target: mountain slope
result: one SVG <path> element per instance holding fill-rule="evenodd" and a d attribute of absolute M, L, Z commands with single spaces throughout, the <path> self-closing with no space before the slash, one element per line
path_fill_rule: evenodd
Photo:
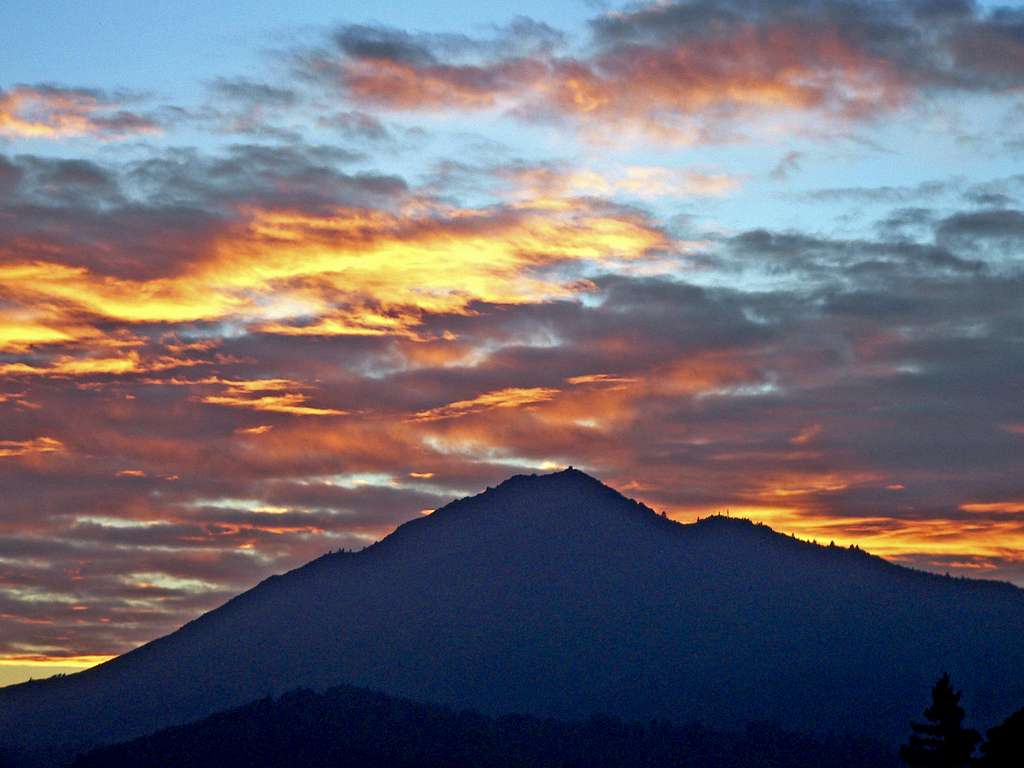
<path fill-rule="evenodd" d="M 359 553 L 333 553 L 264 583 L 171 634 L 99 667 L 66 678 L 0 690 L 0 741 L 15 748 L 72 747 L 117 741 L 300 686 L 321 689 L 341 682 L 377 688 L 391 694 L 499 713 L 518 712 L 574 719 L 600 711 L 630 719 L 699 720 L 725 729 L 764 719 L 804 732 L 837 729 L 895 739 L 918 714 L 931 683 L 945 669 L 962 689 L 971 716 L 993 722 L 1024 700 L 1024 592 L 1008 585 L 946 578 L 904 569 L 860 552 L 799 542 L 744 521 L 714 518 L 690 525 L 675 524 L 575 470 L 543 476 L 521 476 L 402 526 L 385 540 Z"/>

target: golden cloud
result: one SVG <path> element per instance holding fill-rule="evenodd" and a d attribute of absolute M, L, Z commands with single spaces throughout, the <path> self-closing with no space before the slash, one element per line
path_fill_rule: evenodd
<path fill-rule="evenodd" d="M 334 416 L 347 415 L 347 411 L 338 409 L 315 407 L 308 404 L 309 396 L 299 390 L 306 388 L 301 383 L 287 379 L 229 380 L 225 379 L 209 378 L 194 383 L 202 385 L 215 384 L 222 387 L 221 393 L 202 396 L 197 399 L 204 403 L 269 412 L 284 413 L 303 416 Z M 256 427 L 245 432 L 256 435 L 262 434 L 270 429 Z"/>
<path fill-rule="evenodd" d="M 605 210 L 591 203 L 566 198 L 556 207 L 525 202 L 508 209 L 465 209 L 424 206 L 400 214 L 343 208 L 323 217 L 299 212 L 255 209 L 247 212 L 246 223 L 225 233 L 207 256 L 176 276 L 139 280 L 97 275 L 84 267 L 40 261 L 0 265 L 0 288 L 16 305 L 0 308 L 0 345 L 13 350 L 95 337 L 94 329 L 82 330 L 82 315 L 123 323 L 179 323 L 229 319 L 248 324 L 260 332 L 288 335 L 412 335 L 426 313 L 470 314 L 473 302 L 516 304 L 572 295 L 587 288 L 585 282 L 561 280 L 549 270 L 565 262 L 638 259 L 653 251 L 673 247 L 665 235 L 637 214 Z M 54 373 L 88 372 L 93 369 L 115 372 L 144 368 L 135 357 L 87 361 L 62 360 Z M 27 311 L 48 306 L 50 318 L 46 324 L 21 320 Z M 30 373 L 39 366 L 25 364 L 6 373 Z M 66 317 L 53 316 L 63 307 Z"/>

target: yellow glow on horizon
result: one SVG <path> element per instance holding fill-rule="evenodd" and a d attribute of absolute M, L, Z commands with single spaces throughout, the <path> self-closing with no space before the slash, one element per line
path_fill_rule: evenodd
<path fill-rule="evenodd" d="M 30 654 L 14 656 L 0 656 L 0 687 L 27 682 L 31 679 L 44 679 L 57 674 L 72 674 L 116 658 L 112 655 L 52 656 L 34 654 Z"/>
<path fill-rule="evenodd" d="M 764 523 L 779 533 L 792 534 L 801 539 L 822 544 L 833 542 L 838 546 L 858 546 L 874 555 L 894 560 L 917 555 L 933 555 L 937 557 L 998 557 L 1013 556 L 1024 550 L 1024 533 L 1014 521 L 988 522 L 973 524 L 957 519 L 929 518 L 905 519 L 882 516 L 836 517 L 795 507 L 760 505 L 725 505 L 713 507 L 690 507 L 669 509 L 669 516 L 680 522 L 688 523 L 700 518 L 728 511 L 730 516 Z"/>
<path fill-rule="evenodd" d="M 14 655 L 0 656 L 0 666 L 37 667 L 59 667 L 81 669 L 89 668 L 113 659 L 116 655 L 93 654 L 89 655 L 53 656 L 38 654 L 26 654 L 22 655 Z"/>

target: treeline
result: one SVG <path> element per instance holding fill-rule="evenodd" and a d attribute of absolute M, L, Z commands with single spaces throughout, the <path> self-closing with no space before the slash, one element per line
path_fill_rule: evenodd
<path fill-rule="evenodd" d="M 343 685 L 320 694 L 302 689 L 273 700 L 269 698 L 183 726 L 169 729 L 126 743 L 98 749 L 78 758 L 74 768 L 138 768 L 178 766 L 193 768 L 293 768 L 558 768 L 810 768 L 886 768 L 900 764 L 895 752 L 877 742 L 849 737 L 814 739 L 766 725 L 753 725 L 738 733 L 716 731 L 698 725 L 682 726 L 660 722 L 630 723 L 604 716 L 574 723 L 526 716 L 493 717 L 395 698 Z"/>
<path fill-rule="evenodd" d="M 965 711 L 960 705 L 961 692 L 954 690 L 948 674 L 944 674 L 933 687 L 931 704 L 924 711 L 924 722 L 911 723 L 912 732 L 907 742 L 900 749 L 900 756 L 909 768 L 1024 768 L 1024 708 L 1016 711 L 1002 723 L 989 729 L 984 743 L 978 730 L 964 727 Z M 974 750 L 980 744 L 978 755 Z"/>
<path fill-rule="evenodd" d="M 986 737 L 964 725 L 965 712 L 947 674 L 934 685 L 922 722 L 911 723 L 911 735 L 897 754 L 879 741 L 850 737 L 812 738 L 765 724 L 750 725 L 742 732 L 718 731 L 699 725 L 680 726 L 663 722 L 629 723 L 606 716 L 575 722 L 523 716 L 488 717 L 475 712 L 410 701 L 351 686 L 339 686 L 322 693 L 300 690 L 254 703 L 129 742 L 97 749 L 76 759 L 74 768 L 164 768 L 171 765 L 195 768 L 292 768 L 532 768 L 896 768 L 1024 768 L 1024 707 L 987 732 Z"/>

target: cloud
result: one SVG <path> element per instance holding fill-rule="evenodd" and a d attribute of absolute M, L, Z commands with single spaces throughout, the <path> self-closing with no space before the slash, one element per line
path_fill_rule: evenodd
<path fill-rule="evenodd" d="M 478 208 L 459 208 L 408 195 L 401 181 L 369 174 L 350 176 L 310 165 L 307 157 L 289 149 L 271 158 L 269 150 L 245 150 L 246 164 L 194 159 L 173 169 L 157 159 L 132 168 L 134 182 L 154 185 L 155 202 L 126 200 L 97 210 L 92 199 L 32 205 L 25 216 L 11 220 L 8 249 L 0 243 L 0 294 L 10 307 L 0 312 L 0 341 L 11 350 L 37 348 L 96 337 L 102 323 L 120 323 L 128 334 L 131 326 L 229 321 L 284 335 L 382 334 L 415 333 L 424 313 L 470 313 L 472 302 L 513 303 L 586 291 L 586 282 L 559 277 L 555 270 L 564 263 L 636 259 L 671 248 L 666 236 L 639 213 L 583 198 L 563 197 Z M 145 362 L 131 349 L 116 356 L 59 359 L 60 372 L 154 370 L 177 365 L 173 356 Z M 30 178 L 7 210 L 24 210 L 35 189 Z M 325 177 L 334 181 L 333 201 L 304 186 Z M 142 265 L 133 258 L 134 247 L 153 242 L 157 251 Z M 6 371 L 27 373 L 40 368 L 37 361 L 9 362 Z M 197 209 L 202 200 L 219 194 L 221 211 Z M 199 186 L 211 174 L 221 182 L 213 190 Z M 395 211 L 365 203 L 398 201 Z M 247 200 L 234 187 L 250 180 Z M 273 186 L 265 199 L 257 193 L 264 185 Z M 454 270 L 462 276 L 457 286 L 449 280 Z M 170 205 L 177 188 L 184 199 Z M 281 193 L 282 183 L 295 191 Z"/>
<path fill-rule="evenodd" d="M 733 175 L 690 169 L 685 170 L 656 166 L 630 165 L 612 173 L 583 169 L 564 169 L 548 166 L 531 166 L 507 167 L 498 173 L 519 187 L 519 194 L 528 197 L 561 196 L 583 196 L 606 197 L 620 194 L 635 198 L 647 200 L 666 197 L 688 198 L 699 197 L 723 197 L 734 193 L 742 187 L 744 179 Z"/>
<path fill-rule="evenodd" d="M 218 394 L 208 394 L 199 399 L 203 403 L 233 407 L 246 408 L 259 411 L 315 416 L 334 416 L 345 415 L 346 411 L 338 409 L 315 407 L 308 404 L 309 397 L 299 390 L 305 388 L 299 382 L 283 379 L 266 379 L 247 381 L 214 379 L 202 380 L 196 383 L 201 385 L 210 384 L 223 385 L 223 390 Z"/>
<path fill-rule="evenodd" d="M 549 29 L 543 43 L 510 48 L 482 38 L 414 33 L 387 27 L 347 26 L 336 30 L 329 46 L 297 55 L 304 77 L 339 91 L 356 103 L 396 110 L 502 110 L 528 121 L 569 120 L 594 140 L 608 141 L 625 130 L 672 143 L 715 143 L 742 138 L 758 119 L 795 113 L 839 123 L 861 123 L 913 105 L 932 92 L 1000 93 L 1019 86 L 1024 78 L 1024 45 L 1019 14 L 1002 8 L 987 12 L 970 5 L 899 4 L 864 1 L 812 3 L 781 2 L 768 4 L 733 0 L 723 3 L 685 2 L 644 5 L 603 14 L 591 21 L 591 38 L 573 50 Z"/>
<path fill-rule="evenodd" d="M 803 153 L 796 151 L 790 151 L 783 155 L 772 170 L 770 174 L 773 179 L 780 181 L 787 179 L 790 175 L 799 171 L 803 160 Z"/>
<path fill-rule="evenodd" d="M 954 186 L 952 182 L 936 181 L 926 181 L 913 186 L 852 187 L 846 188 L 830 188 L 814 190 L 807 195 L 817 201 L 834 202 L 853 202 L 894 204 L 929 200 L 945 195 Z"/>
<path fill-rule="evenodd" d="M 376 142 L 392 140 L 392 133 L 379 118 L 366 112 L 356 111 L 343 111 L 320 117 L 319 125 L 334 129 L 347 138 L 359 139 Z"/>
<path fill-rule="evenodd" d="M 0 440 L 0 458 L 23 456 L 32 454 L 57 452 L 63 450 L 64 446 L 60 441 L 49 437 L 40 437 L 27 440 Z"/>
<path fill-rule="evenodd" d="M 27 138 L 60 139 L 89 136 L 107 140 L 119 139 L 134 135 L 159 133 L 161 127 L 150 118 L 121 108 L 120 99 L 92 90 L 63 88 L 51 85 L 20 85 L 5 91 L 0 89 L 0 136 Z"/>
<path fill-rule="evenodd" d="M 418 420 L 432 420 L 452 418 L 496 408 L 522 408 L 529 405 L 550 400 L 557 394 L 558 390 L 553 388 L 535 387 L 531 388 L 510 388 L 484 393 L 471 399 L 458 401 L 418 412 L 413 417 Z"/>
<path fill-rule="evenodd" d="M 983 240 L 1002 239 L 1019 240 L 1024 237 L 1024 212 L 1014 209 L 996 209 L 974 212 L 966 212 L 954 214 L 940 222 L 936 235 L 942 239 L 952 239 Z"/>
<path fill-rule="evenodd" d="M 237 102 L 241 102 L 263 107 L 271 106 L 288 107 L 295 105 L 300 97 L 293 89 L 262 82 L 247 78 L 230 78 L 218 77 L 211 83 L 210 88 L 215 95 L 221 98 Z"/>

